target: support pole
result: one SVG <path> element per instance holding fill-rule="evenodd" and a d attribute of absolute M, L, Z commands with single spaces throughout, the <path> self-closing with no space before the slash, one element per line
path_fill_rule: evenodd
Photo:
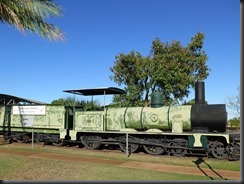
<path fill-rule="evenodd" d="M 126 155 L 129 156 L 128 145 L 128 131 L 126 134 Z"/>
<path fill-rule="evenodd" d="M 73 127 L 75 127 L 75 107 L 76 101 L 75 96 L 75 92 L 73 92 L 74 97 L 73 108 Z"/>
<path fill-rule="evenodd" d="M 34 129 L 32 124 L 32 148 L 33 150 L 34 138 Z"/>
<path fill-rule="evenodd" d="M 93 98 L 93 94 L 92 96 L 92 110 L 94 110 L 94 105 Z"/>
<path fill-rule="evenodd" d="M 106 117 L 104 117 L 103 124 L 103 131 L 106 131 L 106 123 L 105 120 L 106 122 Z M 104 116 L 106 116 L 105 102 L 105 98 L 106 92 L 104 89 Z"/>
<path fill-rule="evenodd" d="M 105 105 L 106 101 L 105 100 L 106 91 L 104 89 L 104 113 L 105 111 Z"/>

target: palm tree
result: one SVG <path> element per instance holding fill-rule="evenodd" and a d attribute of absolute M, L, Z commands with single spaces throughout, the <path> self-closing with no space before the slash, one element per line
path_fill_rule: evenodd
<path fill-rule="evenodd" d="M 51 0 L 0 0 L 0 22 L 6 23 L 10 25 L 13 25 L 21 32 L 31 31 L 39 35 L 45 39 L 52 41 L 63 41 L 65 40 L 64 36 L 62 32 L 59 28 L 52 24 L 49 24 L 43 20 L 47 18 L 52 15 L 57 17 L 61 15 L 61 8 Z"/>

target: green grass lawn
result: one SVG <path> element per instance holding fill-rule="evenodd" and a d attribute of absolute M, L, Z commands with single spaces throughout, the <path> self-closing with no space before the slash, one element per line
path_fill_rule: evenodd
<path fill-rule="evenodd" d="M 161 172 L 144 170 L 138 169 L 124 168 L 99 164 L 92 164 L 68 161 L 61 161 L 49 159 L 37 158 L 30 158 L 22 156 L 17 156 L 1 155 L 0 160 L 0 179 L 3 180 L 210 180 L 210 177 L 189 175 L 177 174 L 173 174 Z"/>
<path fill-rule="evenodd" d="M 31 157 L 10 155 L 0 154 L 0 179 L 3 180 L 130 180 L 181 180 L 211 180 L 211 178 L 206 176 L 199 176 L 167 173 L 156 171 L 121 167 L 102 164 L 86 163 L 70 161 L 66 161 Z M 195 161 L 197 160 L 197 157 L 186 157 L 182 158 L 167 156 L 153 156 L 145 154 L 132 154 L 128 158 L 125 153 L 115 152 L 110 152 L 92 151 L 84 149 L 70 148 L 66 147 L 64 148 L 36 145 L 35 144 L 33 150 L 30 144 L 7 144 L 0 147 L 4 149 L 25 150 L 41 153 L 48 153 L 78 155 L 89 157 L 107 158 L 119 160 L 132 161 L 139 161 L 165 164 L 189 166 L 196 167 Z M 240 171 L 240 161 L 235 161 L 231 162 L 226 160 L 219 160 L 208 158 L 204 158 L 205 163 L 201 163 L 201 168 L 208 168 L 210 165 L 212 169 L 219 169 L 236 171 Z M 221 178 L 212 178 L 216 180 Z"/>

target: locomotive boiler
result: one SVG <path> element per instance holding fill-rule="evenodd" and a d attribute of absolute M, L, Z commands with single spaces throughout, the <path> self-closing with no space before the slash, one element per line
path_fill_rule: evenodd
<path fill-rule="evenodd" d="M 204 86 L 204 82 L 197 82 L 196 85 L 196 92 L 195 105 L 190 105 L 178 106 L 180 105 L 163 106 L 163 98 L 162 93 L 157 92 L 152 95 L 152 100 L 151 107 L 138 107 L 116 108 L 108 108 L 103 111 L 104 112 L 98 111 L 83 112 L 75 111 L 76 126 L 85 130 L 92 130 L 119 131 L 126 128 L 128 129 L 133 129 L 137 131 L 144 131 L 154 129 L 164 131 L 181 132 L 185 131 L 198 132 L 225 132 L 227 123 L 227 114 L 226 109 L 224 104 L 219 104 L 209 105 L 205 103 Z"/>

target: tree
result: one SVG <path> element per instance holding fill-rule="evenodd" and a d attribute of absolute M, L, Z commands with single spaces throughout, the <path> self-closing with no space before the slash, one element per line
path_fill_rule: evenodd
<path fill-rule="evenodd" d="M 227 106 L 232 112 L 235 117 L 232 118 L 228 120 L 228 124 L 230 125 L 231 129 L 235 128 L 236 129 L 240 128 L 240 88 L 239 86 L 235 89 L 237 89 L 238 93 L 236 96 L 232 95 L 233 96 L 227 96 L 228 101 L 226 105 L 227 105 Z"/>
<path fill-rule="evenodd" d="M 143 65 L 147 64 L 146 59 L 142 57 L 141 53 L 136 52 L 132 51 L 127 55 L 126 55 L 122 53 L 121 52 L 119 56 L 116 56 L 116 58 L 115 66 L 109 69 L 113 72 L 114 72 L 114 76 L 109 77 L 112 79 L 120 85 L 123 84 L 128 85 L 125 87 L 125 91 L 127 91 L 127 95 L 115 95 L 113 101 L 116 102 L 120 101 L 122 102 L 121 106 L 136 106 L 141 105 L 143 88 L 143 79 L 144 81 L 146 71 L 143 72 L 143 70 L 149 68 L 147 67 L 143 67 Z"/>
<path fill-rule="evenodd" d="M 227 96 L 227 102 L 228 100 L 227 104 L 226 104 L 229 109 L 231 109 L 235 116 L 240 117 L 240 88 L 238 85 L 236 89 L 237 90 L 237 94 L 236 96 L 232 95 L 233 96 Z"/>
<path fill-rule="evenodd" d="M 54 100 L 50 103 L 53 105 L 60 105 L 69 106 L 78 105 L 79 103 L 80 102 L 76 100 L 75 102 L 75 99 L 71 97 L 67 97 L 66 99 L 64 98 L 60 98 L 56 100 Z"/>
<path fill-rule="evenodd" d="M 170 44 L 167 42 L 163 43 L 157 38 L 153 40 L 150 54 L 144 58 L 139 52 L 132 51 L 128 54 L 121 53 L 115 57 L 116 60 L 114 66 L 109 69 L 115 74 L 109 78 L 120 85 L 124 85 L 128 95 L 118 98 L 114 97 L 113 101 L 123 100 L 125 105 L 131 106 L 135 106 L 139 104 L 148 104 L 149 102 L 150 93 L 156 91 L 160 91 L 164 93 L 163 100 L 166 105 L 170 104 L 173 100 L 177 99 L 181 100 L 189 95 L 190 88 L 193 88 L 196 81 L 200 81 L 206 79 L 209 74 L 210 69 L 206 66 L 207 56 L 202 49 L 204 38 L 204 33 L 198 33 L 192 37 L 191 42 L 184 48 L 179 41 L 174 41 Z"/>
<path fill-rule="evenodd" d="M 231 119 L 228 121 L 229 124 L 232 129 L 235 128 L 237 129 L 240 128 L 240 117 L 235 117 Z"/>
<path fill-rule="evenodd" d="M 91 110 L 97 109 L 96 110 L 102 109 L 100 107 L 100 105 L 97 100 L 93 101 L 78 100 L 74 100 L 76 99 L 72 97 L 67 97 L 65 98 L 60 98 L 56 100 L 54 100 L 50 103 L 53 105 L 57 105 L 70 106 L 75 106 L 73 105 L 77 106 L 82 107 L 82 108 L 84 111 Z"/>
<path fill-rule="evenodd" d="M 45 39 L 59 41 L 64 41 L 64 36 L 62 32 L 59 28 L 52 24 L 45 22 L 44 19 L 49 18 L 50 15 L 57 16 L 61 16 L 61 8 L 51 0 L 0 0 L 0 22 L 6 23 L 14 26 L 21 32 L 30 31 L 42 36 Z"/>
<path fill-rule="evenodd" d="M 182 103 L 182 105 L 194 105 L 195 103 L 195 99 L 195 98 L 188 101 L 184 100 Z M 205 104 L 208 104 L 208 101 L 205 100 Z"/>

